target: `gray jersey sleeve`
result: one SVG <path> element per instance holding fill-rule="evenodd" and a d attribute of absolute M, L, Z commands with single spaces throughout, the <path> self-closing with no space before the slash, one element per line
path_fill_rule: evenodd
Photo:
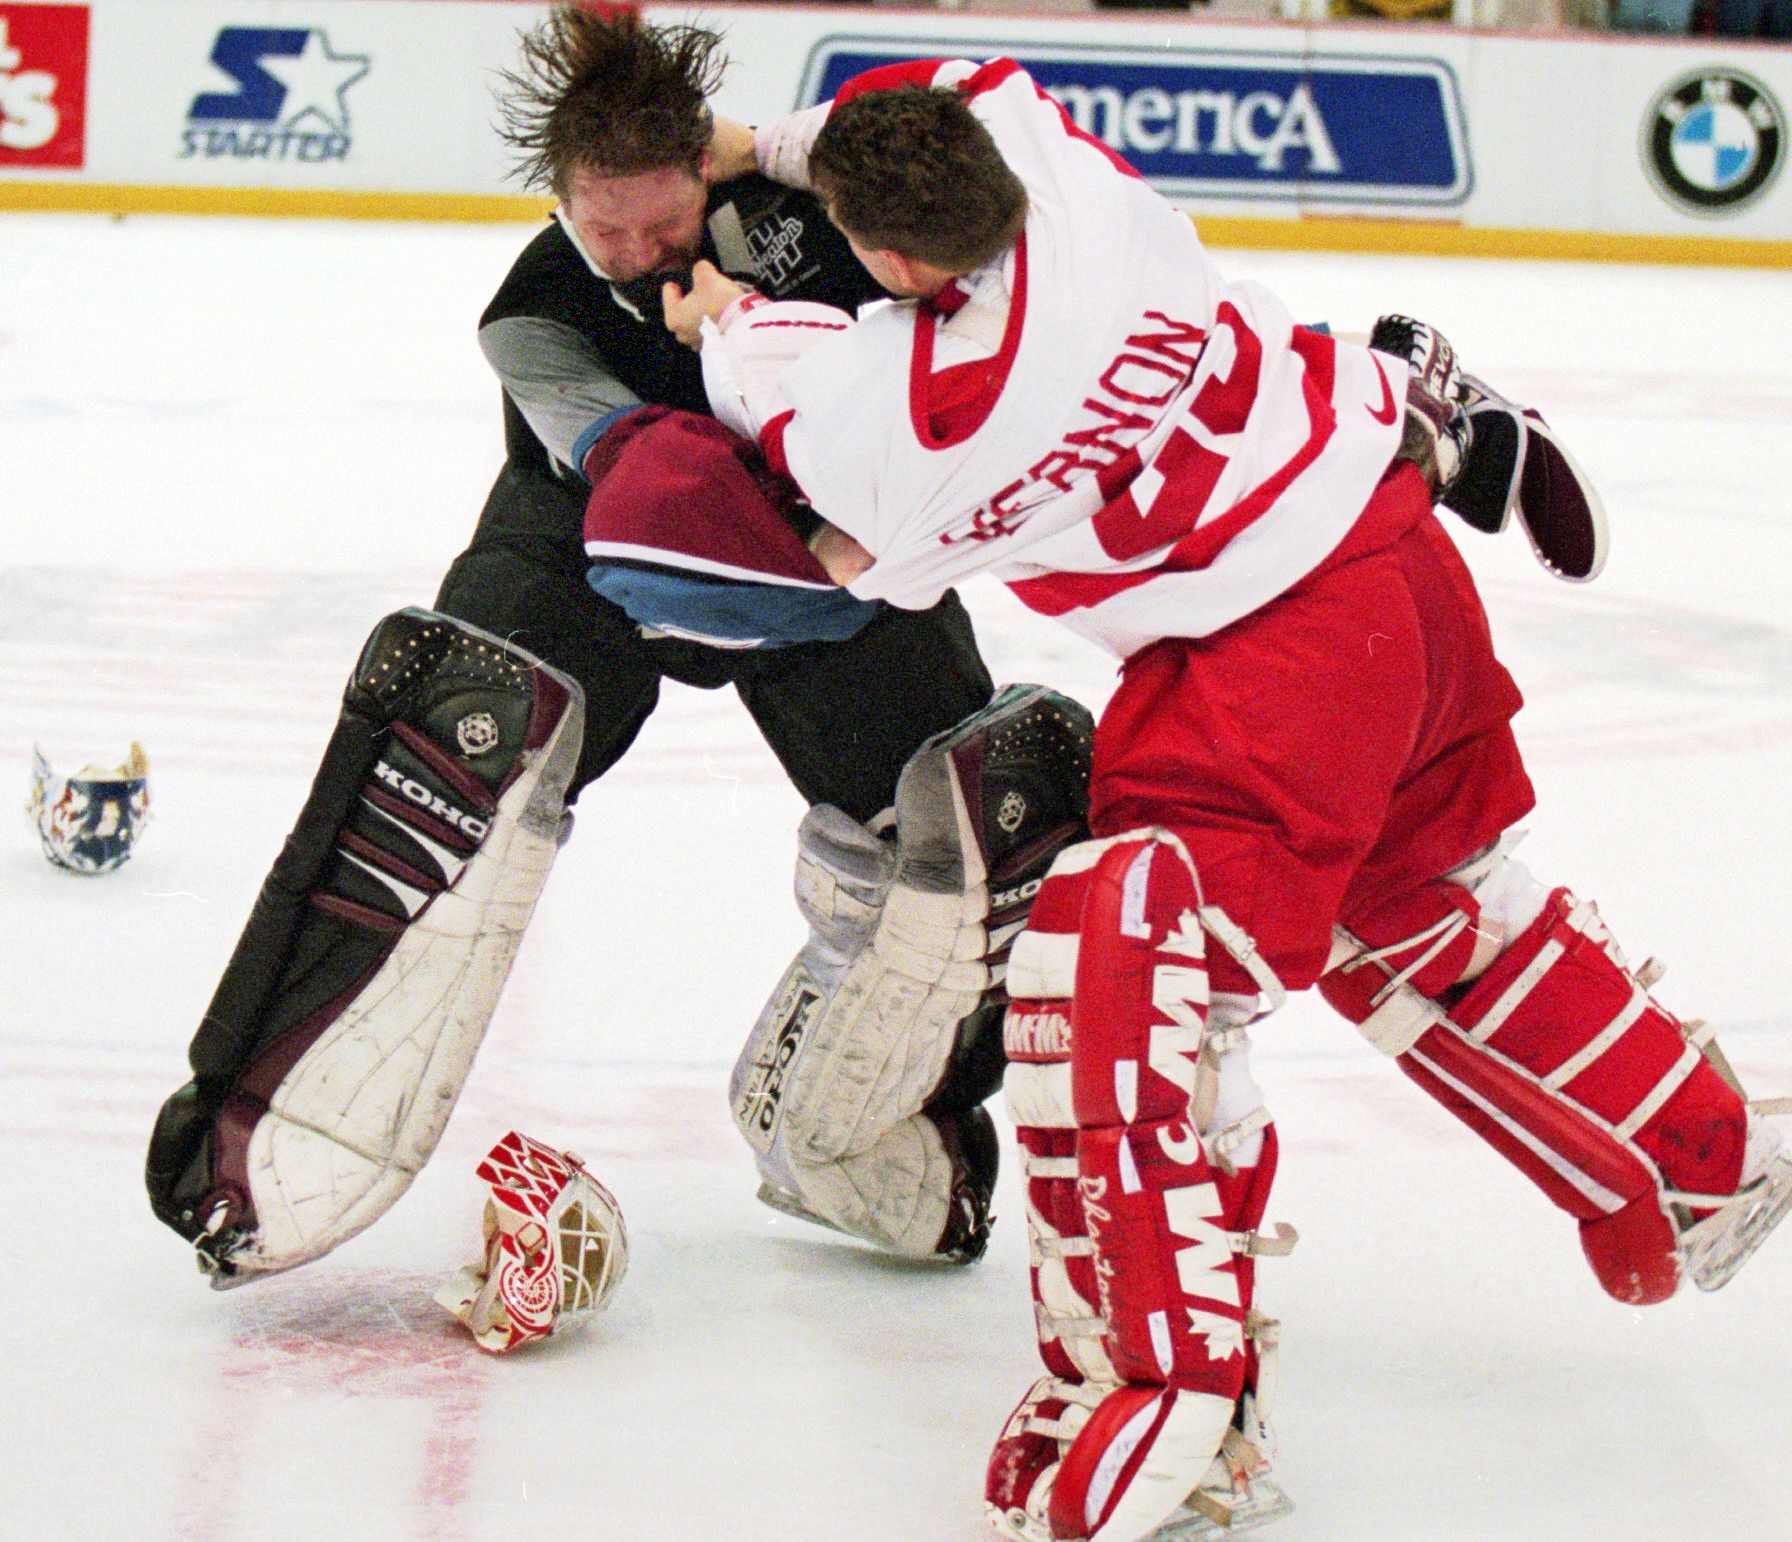
<path fill-rule="evenodd" d="M 616 411 L 642 404 L 639 397 L 618 379 L 593 344 L 570 326 L 541 317 L 515 316 L 490 321 L 479 332 L 480 348 L 536 436 L 558 462 L 576 470 L 575 445 L 595 422 Z"/>

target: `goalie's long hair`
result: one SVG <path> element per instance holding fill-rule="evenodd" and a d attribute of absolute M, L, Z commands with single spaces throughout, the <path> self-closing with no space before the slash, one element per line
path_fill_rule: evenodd
<path fill-rule="evenodd" d="M 726 65 L 717 33 L 689 25 L 650 26 L 631 10 L 592 10 L 563 5 L 522 39 L 522 64 L 501 76 L 499 134 L 521 156 L 512 173 L 526 184 L 565 197 L 573 169 L 582 166 L 606 175 L 627 175 L 675 166 L 695 173 L 711 136 L 712 118 L 705 101 L 718 85 Z"/>

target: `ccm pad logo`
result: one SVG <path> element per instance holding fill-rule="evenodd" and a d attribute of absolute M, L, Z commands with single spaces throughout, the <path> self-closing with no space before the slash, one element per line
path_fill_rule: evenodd
<path fill-rule="evenodd" d="M 83 166 L 89 18 L 86 7 L 0 4 L 0 168 L 31 167 L 77 169 Z"/>

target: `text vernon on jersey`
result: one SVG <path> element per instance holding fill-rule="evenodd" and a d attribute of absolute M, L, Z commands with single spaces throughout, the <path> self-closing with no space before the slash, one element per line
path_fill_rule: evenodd
<path fill-rule="evenodd" d="M 1114 468 L 1158 424 L 1168 403 L 1189 384 L 1208 337 L 1204 329 L 1192 322 L 1175 319 L 1158 310 L 1148 310 L 1100 376 L 1096 390 L 1081 403 L 1082 418 L 1055 446 L 970 514 L 969 518 L 939 535 L 939 543 L 950 546 L 964 540 L 985 541 L 1015 533 L 1039 507 L 1086 478 Z"/>

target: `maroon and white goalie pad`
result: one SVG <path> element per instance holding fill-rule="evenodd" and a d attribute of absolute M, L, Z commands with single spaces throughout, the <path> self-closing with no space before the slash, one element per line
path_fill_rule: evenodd
<path fill-rule="evenodd" d="M 203 1268 L 218 1287 L 261 1277 L 318 1258 L 378 1219 L 402 1194 L 432 1154 L 469 1071 L 559 845 L 566 789 L 582 744 L 583 703 L 577 683 L 500 640 L 447 616 L 407 609 L 376 626 L 349 681 L 340 718 L 305 806 L 264 887 L 189 1051 L 194 1078 L 164 1104 L 152 1137 L 145 1176 L 155 1214 L 195 1245 Z"/>
<path fill-rule="evenodd" d="M 622 1282 L 628 1262 L 628 1237 L 620 1206 L 609 1190 L 586 1172 L 581 1159 L 511 1131 L 497 1143 L 475 1172 L 490 1188 L 482 1220 L 483 1252 L 480 1262 L 459 1271 L 435 1295 L 469 1330 L 482 1349 L 498 1354 L 557 1332 L 604 1309 Z"/>

